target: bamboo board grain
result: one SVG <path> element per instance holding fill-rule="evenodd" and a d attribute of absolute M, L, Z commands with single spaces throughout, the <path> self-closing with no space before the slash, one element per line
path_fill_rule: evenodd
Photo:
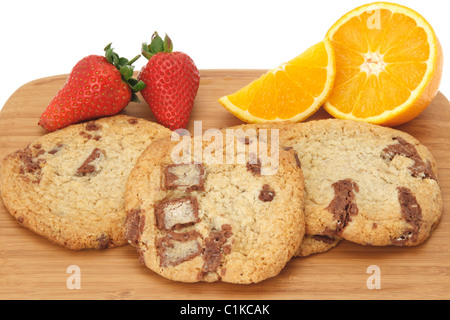
<path fill-rule="evenodd" d="M 274 299 L 450 299 L 450 158 L 450 103 L 440 92 L 435 100 L 418 118 L 398 128 L 412 134 L 428 147 L 436 158 L 444 201 L 444 212 L 440 224 L 430 239 L 420 246 L 409 248 L 387 247 L 366 247 L 344 242 L 334 249 L 326 253 L 291 260 L 278 276 L 254 285 L 237 285 L 222 283 L 206 283 L 184 284 L 162 278 L 140 264 L 135 249 L 130 246 L 101 251 L 89 250 L 74 252 L 56 246 L 19 225 L 7 212 L 0 200 L 0 299 Z M 11 96 L 0 113 L 0 157 L 25 146 L 35 138 L 46 133 L 37 124 L 39 116 L 66 79 L 66 74 L 36 80 L 21 87 Z M 192 132 L 194 120 L 202 120 L 203 130 L 241 124 L 239 120 L 222 108 L 217 101 L 220 96 L 233 92 L 262 74 L 264 70 L 202 70 L 200 87 L 188 129 Z M 122 113 L 155 120 L 145 103 L 131 103 Z M 68 289 L 67 280 L 70 275 L 66 269 L 72 265 L 80 266 L 81 275 L 81 289 Z M 370 275 L 366 269 L 372 265 L 379 266 L 381 273 L 381 289 L 368 289 L 367 282 Z M 309 120 L 329 118 L 322 109 Z"/>

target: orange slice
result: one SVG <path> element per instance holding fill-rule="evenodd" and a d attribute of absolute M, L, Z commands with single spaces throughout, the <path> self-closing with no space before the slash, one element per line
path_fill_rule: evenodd
<path fill-rule="evenodd" d="M 336 77 L 333 90 L 324 107 L 335 118 L 364 121 L 387 126 L 396 126 L 407 122 L 415 118 L 427 107 L 437 94 L 442 73 L 443 57 L 441 46 L 430 24 L 415 11 L 400 5 L 382 2 L 360 6 L 346 14 L 331 27 L 326 36 L 331 42 L 336 54 Z"/>
<path fill-rule="evenodd" d="M 296 122 L 304 120 L 316 112 L 328 97 L 333 86 L 335 75 L 334 51 L 329 40 L 325 40 L 313 46 L 300 55 L 286 63 L 282 64 L 278 67 L 269 71 L 243 88 L 232 94 L 220 98 L 219 102 L 230 112 L 243 121 L 250 123 L 254 123 L 278 121 L 291 121 Z"/>

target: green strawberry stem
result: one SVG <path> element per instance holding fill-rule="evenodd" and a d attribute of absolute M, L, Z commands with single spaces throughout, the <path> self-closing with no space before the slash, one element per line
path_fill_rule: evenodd
<path fill-rule="evenodd" d="M 173 44 L 171 40 L 166 33 L 164 40 L 160 37 L 158 33 L 155 31 L 152 36 L 150 44 L 144 43 L 142 45 L 142 49 L 141 51 L 143 56 L 147 58 L 149 60 L 157 53 L 162 52 L 167 53 L 171 53 L 173 50 Z"/>
<path fill-rule="evenodd" d="M 132 94 L 131 101 L 136 102 L 140 102 L 136 94 L 136 93 L 145 88 L 145 83 L 134 78 L 133 79 L 134 68 L 133 63 L 137 61 L 140 57 L 140 54 L 130 60 L 119 56 L 111 47 L 112 43 L 110 43 L 104 48 L 105 54 L 107 61 L 115 66 L 119 71 L 121 75 L 123 81 L 127 83 L 132 90 Z"/>

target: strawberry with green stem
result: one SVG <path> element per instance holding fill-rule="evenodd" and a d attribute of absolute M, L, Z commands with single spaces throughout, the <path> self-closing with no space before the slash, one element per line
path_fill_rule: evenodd
<path fill-rule="evenodd" d="M 140 93 L 149 106 L 153 113 L 159 123 L 173 130 L 186 127 L 188 123 L 198 89 L 200 80 L 200 74 L 193 60 L 186 54 L 182 52 L 173 51 L 173 45 L 171 39 L 166 35 L 164 40 L 159 36 L 157 32 L 153 33 L 150 45 L 145 42 L 142 46 L 142 54 L 149 60 L 138 75 L 138 79 L 144 82 L 147 86 Z"/>
<path fill-rule="evenodd" d="M 138 101 L 136 93 L 146 87 L 143 82 L 133 78 L 134 67 L 133 63 L 141 56 L 139 55 L 130 60 L 122 57 L 115 53 L 110 44 L 104 48 L 105 56 L 93 55 L 88 56 L 79 61 L 73 68 L 67 79 L 66 83 L 52 100 L 40 117 L 39 123 L 46 131 L 54 131 L 72 124 L 101 117 L 114 115 L 118 113 L 128 105 L 130 101 Z"/>

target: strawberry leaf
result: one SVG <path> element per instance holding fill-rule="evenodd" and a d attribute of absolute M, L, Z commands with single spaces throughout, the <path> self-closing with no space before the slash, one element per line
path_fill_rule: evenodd
<path fill-rule="evenodd" d="M 123 79 L 126 81 L 130 80 L 133 75 L 133 67 L 128 65 L 125 65 L 119 68 L 121 69 L 119 70 L 121 74 Z"/>
<path fill-rule="evenodd" d="M 151 42 L 149 46 L 149 49 L 151 53 L 165 52 L 164 51 L 164 47 L 165 49 L 164 42 L 157 32 L 154 32 L 153 36 L 152 34 Z"/>
<path fill-rule="evenodd" d="M 173 44 L 171 40 L 166 33 L 164 40 L 160 37 L 158 33 L 155 31 L 152 36 L 151 39 L 151 44 L 143 43 L 142 46 L 141 52 L 143 56 L 149 60 L 156 54 L 162 52 L 167 53 L 171 53 L 173 50 Z"/>
<path fill-rule="evenodd" d="M 136 93 L 136 92 L 140 91 L 146 87 L 146 84 L 142 81 L 132 78 L 128 80 L 128 83 L 131 89 L 132 89 L 132 93 L 131 100 L 129 101 L 136 102 L 140 102 L 140 101 Z"/>
<path fill-rule="evenodd" d="M 139 101 L 135 93 L 145 88 L 145 83 L 136 79 L 132 78 L 134 71 L 134 67 L 132 64 L 140 58 L 140 55 L 138 55 L 131 60 L 121 57 L 113 51 L 112 46 L 112 42 L 104 48 L 105 54 L 107 61 L 115 66 L 119 71 L 121 75 L 122 80 L 127 83 L 132 91 L 132 101 Z"/>
<path fill-rule="evenodd" d="M 109 43 L 104 49 L 105 52 L 109 51 L 111 49 L 112 43 Z"/>
<path fill-rule="evenodd" d="M 113 64 L 116 66 L 119 66 L 119 59 L 118 55 L 113 52 L 112 55 Z"/>
<path fill-rule="evenodd" d="M 128 83 L 129 83 L 133 91 L 140 91 L 146 87 L 145 83 L 144 82 L 139 80 L 139 81 L 135 79 L 129 79 Z"/>
<path fill-rule="evenodd" d="M 128 59 L 121 57 L 119 57 L 119 66 L 123 66 L 128 65 L 129 62 Z"/>
<path fill-rule="evenodd" d="M 111 48 L 111 44 L 110 44 L 104 49 L 105 51 L 105 56 L 106 58 L 109 63 L 113 63 L 112 54 L 113 56 L 113 50 Z"/>
<path fill-rule="evenodd" d="M 169 53 L 173 51 L 173 44 L 171 40 L 166 33 L 164 40 L 164 52 L 168 52 Z"/>
<path fill-rule="evenodd" d="M 143 56 L 149 60 L 151 59 L 154 54 L 155 53 L 150 52 L 149 47 L 147 43 L 143 43 L 142 46 L 141 52 Z"/>

